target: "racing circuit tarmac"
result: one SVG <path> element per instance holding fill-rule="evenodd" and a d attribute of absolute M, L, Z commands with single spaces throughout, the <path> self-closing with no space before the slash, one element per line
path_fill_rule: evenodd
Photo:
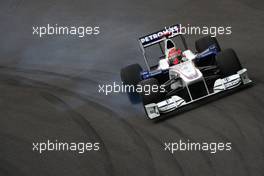
<path fill-rule="evenodd" d="M 263 0 L 233 0 L 211 1 L 210 0 L 192 1 L 188 0 L 144 1 L 115 0 L 111 1 L 95 0 L 55 0 L 38 1 L 28 0 L 12 0 L 0 2 L 0 103 L 0 176 L 52 176 L 56 175 L 71 176 L 209 176 L 264 176 L 264 73 L 263 67 L 264 63 L 263 45 L 264 7 Z M 112 94 L 108 96 L 98 93 L 98 84 L 120 82 L 119 71 L 123 66 L 134 63 L 144 64 L 137 40 L 140 36 L 147 34 L 176 23 L 215 26 L 232 26 L 232 35 L 218 36 L 218 40 L 222 48 L 235 48 L 242 63 L 248 70 L 250 77 L 254 82 L 254 86 L 188 111 L 156 123 L 146 120 L 143 108 L 139 105 L 131 105 L 125 94 Z M 101 35 L 82 38 L 59 36 L 53 36 L 41 38 L 32 35 L 32 25 L 44 25 L 48 23 L 68 25 L 100 25 Z M 71 152 L 47 152 L 40 154 L 32 151 L 32 142 L 49 140 L 66 141 L 96 141 L 101 143 L 101 151 L 82 154 Z M 181 140 L 217 142 L 232 142 L 232 151 L 213 154 L 206 152 L 177 152 L 173 154 L 164 151 L 164 141 L 176 141 Z M 189 45 L 194 49 L 194 41 L 202 36 L 192 35 L 186 38 Z"/>

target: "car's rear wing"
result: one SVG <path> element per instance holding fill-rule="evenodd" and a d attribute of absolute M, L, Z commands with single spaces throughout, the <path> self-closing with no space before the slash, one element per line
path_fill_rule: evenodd
<path fill-rule="evenodd" d="M 149 46 L 153 45 L 162 41 L 166 39 L 167 38 L 171 38 L 176 36 L 180 34 L 180 25 L 178 24 L 168 27 L 166 27 L 163 29 L 153 33 L 139 38 L 140 43 L 143 48 L 145 48 Z"/>
<path fill-rule="evenodd" d="M 183 36 L 180 29 L 180 25 L 178 24 L 168 27 L 166 27 L 162 30 L 156 32 L 139 38 L 140 46 L 143 53 L 144 60 L 147 67 L 148 71 L 150 71 L 150 66 L 147 59 L 145 51 L 145 48 L 151 46 L 155 44 L 159 44 L 161 50 L 164 55 L 163 50 L 161 44 L 161 42 L 169 38 L 174 38 L 172 37 L 180 36 L 181 39 L 183 43 L 183 45 L 186 51 L 188 48 L 188 47 L 184 37 Z"/>

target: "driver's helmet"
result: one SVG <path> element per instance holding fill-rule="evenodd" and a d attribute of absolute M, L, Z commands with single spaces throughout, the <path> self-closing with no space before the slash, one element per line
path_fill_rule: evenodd
<path fill-rule="evenodd" d="M 166 48 L 168 53 L 166 53 L 167 55 L 167 57 L 171 65 L 174 65 L 179 63 L 182 58 L 182 52 L 179 48 L 177 49 L 175 44 L 174 44 L 172 40 L 168 39 L 167 38 L 166 44 Z"/>

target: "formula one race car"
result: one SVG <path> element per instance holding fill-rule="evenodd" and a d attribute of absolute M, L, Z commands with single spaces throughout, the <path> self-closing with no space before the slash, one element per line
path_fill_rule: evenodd
<path fill-rule="evenodd" d="M 245 85 L 247 85 L 252 82 L 248 77 L 246 69 L 242 67 L 238 58 L 234 50 L 229 48 L 222 51 L 216 38 L 208 36 L 202 38 L 196 41 L 195 45 L 197 52 L 192 52 L 188 47 L 184 37 L 180 30 L 179 25 L 175 25 L 170 27 L 140 38 L 139 40 L 147 70 L 144 72 L 139 64 L 129 65 L 121 70 L 121 79 L 125 85 L 130 85 L 135 87 L 139 86 L 144 87 L 149 86 L 153 89 L 142 89 L 138 93 L 141 97 L 147 116 L 151 119 L 157 118 L 163 114 L 173 111 L 207 97 Z M 150 48 L 154 48 L 154 52 L 150 53 L 150 54 L 145 51 Z M 161 51 L 161 55 L 156 56 L 152 53 L 157 53 L 157 49 Z M 155 64 L 150 64 L 156 59 Z"/>

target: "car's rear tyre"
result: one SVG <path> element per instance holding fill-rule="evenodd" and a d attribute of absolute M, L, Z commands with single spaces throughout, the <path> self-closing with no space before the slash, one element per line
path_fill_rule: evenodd
<path fill-rule="evenodd" d="M 130 65 L 121 69 L 121 78 L 122 82 L 126 85 L 131 85 L 136 86 L 142 79 L 141 80 L 141 75 L 140 73 L 142 70 L 141 66 L 138 64 L 133 64 L 131 65 Z"/>
<path fill-rule="evenodd" d="M 201 38 L 196 41 L 195 44 L 196 49 L 198 53 L 200 53 L 206 50 L 206 48 L 207 50 L 209 46 L 214 45 L 216 46 L 218 51 L 222 51 L 221 50 L 220 46 L 216 38 L 215 37 L 207 36 L 202 38 Z"/>
<path fill-rule="evenodd" d="M 162 95 L 160 87 L 158 80 L 154 78 L 150 78 L 150 79 L 143 80 L 139 82 L 139 86 L 141 86 L 143 90 L 143 91 L 139 93 L 141 97 L 144 106 L 145 105 L 152 103 L 156 103 L 160 101 L 162 97 Z M 144 90 L 145 88 L 145 92 Z"/>
<path fill-rule="evenodd" d="M 226 77 L 238 73 L 236 72 L 242 69 L 242 67 L 238 57 L 233 49 L 227 49 L 221 52 L 216 55 L 216 61 L 217 65 L 219 68 L 220 69 L 221 77 Z"/>

